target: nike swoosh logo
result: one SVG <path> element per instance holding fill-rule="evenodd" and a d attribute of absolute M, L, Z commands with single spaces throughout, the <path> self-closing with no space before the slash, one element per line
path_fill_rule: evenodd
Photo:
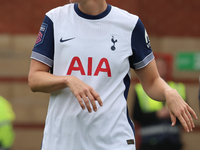
<path fill-rule="evenodd" d="M 71 38 L 63 40 L 61 37 L 60 41 L 61 43 L 64 42 L 74 39 L 76 38 Z"/>

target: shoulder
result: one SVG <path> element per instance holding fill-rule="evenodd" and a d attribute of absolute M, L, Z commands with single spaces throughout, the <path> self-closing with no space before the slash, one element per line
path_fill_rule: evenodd
<path fill-rule="evenodd" d="M 57 7 L 52 9 L 45 14 L 50 18 L 56 17 L 60 15 L 60 14 L 67 13 L 69 12 L 71 8 L 73 8 L 74 5 L 72 4 L 65 4 L 67 5 Z"/>
<path fill-rule="evenodd" d="M 112 6 L 111 12 L 111 16 L 112 20 L 121 26 L 123 26 L 123 28 L 127 30 L 127 29 L 132 32 L 134 29 L 139 19 L 139 16 L 132 14 L 127 11 L 114 6 Z"/>
<path fill-rule="evenodd" d="M 118 17 L 123 17 L 125 19 L 131 19 L 133 21 L 137 22 L 139 18 L 137 15 L 129 13 L 129 12 L 120 8 L 113 6 L 112 7 L 113 14 L 114 12 L 117 16 L 118 14 Z"/>

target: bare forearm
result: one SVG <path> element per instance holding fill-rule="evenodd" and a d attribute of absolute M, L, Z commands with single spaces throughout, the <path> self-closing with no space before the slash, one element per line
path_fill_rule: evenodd
<path fill-rule="evenodd" d="M 153 61 L 149 63 L 149 65 L 144 68 L 135 71 L 144 89 L 148 96 L 155 100 L 161 101 L 165 101 L 165 91 L 168 90 L 172 90 L 170 86 L 161 78 L 156 68 L 155 60 L 153 60 Z"/>
<path fill-rule="evenodd" d="M 93 112 L 90 105 L 92 105 L 94 111 L 97 111 L 97 107 L 95 101 L 98 101 L 99 105 L 103 107 L 103 103 L 100 96 L 93 88 L 74 76 L 56 76 L 52 74 L 49 73 L 50 67 L 36 60 L 32 59 L 31 62 L 29 74 L 28 81 L 30 87 L 33 92 L 41 92 L 50 93 L 69 87 L 70 90 L 74 95 L 77 99 L 79 103 L 83 110 L 86 106 L 89 112 Z"/>
<path fill-rule="evenodd" d="M 56 76 L 51 74 L 47 72 L 39 71 L 38 71 L 33 74 L 29 75 L 29 80 L 28 78 L 29 85 L 32 91 L 35 92 L 39 92 L 50 93 L 67 87 L 66 85 L 67 81 L 67 77 L 61 76 Z"/>
<path fill-rule="evenodd" d="M 160 77 L 156 78 L 155 80 L 153 80 L 151 84 L 144 84 L 144 86 L 143 87 L 145 91 L 152 99 L 160 101 L 165 101 L 166 97 L 165 99 L 165 91 L 168 90 L 172 90 L 172 88 L 161 78 Z"/>

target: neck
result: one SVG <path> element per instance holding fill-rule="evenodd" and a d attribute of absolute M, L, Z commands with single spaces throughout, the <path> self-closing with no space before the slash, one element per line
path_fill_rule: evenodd
<path fill-rule="evenodd" d="M 107 7 L 107 4 L 105 0 L 86 0 L 86 2 L 82 2 L 78 4 L 79 9 L 84 13 L 90 15 L 98 15 L 105 11 Z"/>

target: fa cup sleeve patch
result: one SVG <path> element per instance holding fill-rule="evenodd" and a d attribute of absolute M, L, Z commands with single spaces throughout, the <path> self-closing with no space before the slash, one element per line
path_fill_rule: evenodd
<path fill-rule="evenodd" d="M 43 41 L 45 37 L 46 32 L 47 30 L 48 24 L 44 23 L 43 22 L 40 28 L 40 31 L 39 31 L 37 39 L 35 45 L 36 46 L 42 43 L 43 43 Z"/>

